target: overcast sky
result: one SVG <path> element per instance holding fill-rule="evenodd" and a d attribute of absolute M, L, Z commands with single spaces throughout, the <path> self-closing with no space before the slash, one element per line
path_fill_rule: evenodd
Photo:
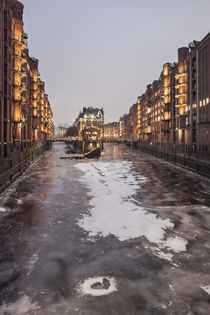
<path fill-rule="evenodd" d="M 46 91 L 49 96 L 54 115 L 54 124 L 73 121 L 84 106 L 103 107 L 105 112 L 105 122 L 118 120 L 120 116 L 127 112 L 132 104 L 136 102 L 137 96 L 143 93 L 146 85 L 159 77 L 163 63 L 177 61 L 177 48 L 188 45 L 191 40 L 201 40 L 210 30 L 210 0 L 97 0 L 21 0 L 25 6 L 24 13 L 24 27 L 29 36 L 29 43 L 30 55 L 39 59 L 41 77 L 46 83 Z"/>

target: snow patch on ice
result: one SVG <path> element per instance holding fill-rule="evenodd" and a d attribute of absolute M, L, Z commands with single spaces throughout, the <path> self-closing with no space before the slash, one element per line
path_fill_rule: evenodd
<path fill-rule="evenodd" d="M 141 187 L 141 184 L 145 182 L 146 178 L 136 173 L 132 168 L 132 163 L 128 162 L 91 162 L 86 163 L 79 163 L 74 166 L 84 173 L 80 181 L 87 186 L 89 190 L 89 195 L 91 198 L 89 202 L 90 208 L 90 214 L 84 216 L 79 222 L 79 226 L 89 232 L 90 239 L 99 235 L 105 237 L 111 234 L 115 236 L 121 241 L 140 237 L 144 237 L 151 242 L 156 244 L 162 249 L 172 250 L 178 252 L 186 250 L 187 241 L 179 237 L 172 238 L 172 237 L 166 239 L 166 229 L 173 229 L 174 225 L 170 219 L 162 219 L 155 214 L 147 211 L 134 199 L 134 196 Z M 164 256 L 168 259 L 172 258 L 170 255 L 158 252 L 158 255 Z"/>
<path fill-rule="evenodd" d="M 23 201 L 19 199 L 18 198 L 17 203 L 18 205 L 22 205 L 23 203 Z"/>
<path fill-rule="evenodd" d="M 164 241 L 161 241 L 161 245 L 165 248 L 171 249 L 172 250 L 176 252 L 181 252 L 186 251 L 187 241 L 184 239 L 177 236 L 176 236 L 173 238 L 171 237 Z"/>
<path fill-rule="evenodd" d="M 23 295 L 20 299 L 13 303 L 7 304 L 3 304 L 0 308 L 0 314 L 18 315 L 22 315 L 26 314 L 30 311 L 33 311 L 39 309 L 39 305 L 38 307 L 37 303 L 32 303 L 31 299 L 28 296 L 24 295 Z"/>
<path fill-rule="evenodd" d="M 6 209 L 2 207 L 0 207 L 0 212 L 6 212 Z"/>
<path fill-rule="evenodd" d="M 210 295 L 210 285 L 202 287 L 202 289 Z"/>
<path fill-rule="evenodd" d="M 172 262 L 173 258 L 174 255 L 170 253 L 165 253 L 159 249 L 157 248 L 152 248 L 154 254 L 160 258 L 166 260 L 170 262 Z"/>
<path fill-rule="evenodd" d="M 89 295 L 96 296 L 100 296 L 107 295 L 116 291 L 117 291 L 116 279 L 109 277 L 92 277 L 94 278 L 89 278 L 87 279 L 82 283 L 78 285 L 77 290 L 78 294 L 82 296 Z M 103 283 L 104 278 L 105 279 L 109 281 L 109 286 L 106 290 L 106 288 L 103 289 L 99 288 L 93 288 L 94 284 L 99 283 Z"/>

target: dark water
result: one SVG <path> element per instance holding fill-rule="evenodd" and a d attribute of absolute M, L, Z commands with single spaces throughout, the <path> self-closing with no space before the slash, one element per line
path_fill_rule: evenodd
<path fill-rule="evenodd" d="M 122 315 L 151 314 L 210 314 L 210 185 L 209 181 L 194 174 L 122 146 L 106 145 L 103 156 L 99 160 L 77 161 L 63 160 L 59 158 L 65 155 L 65 145 L 56 143 L 50 152 L 45 153 L 20 179 L 1 195 L 0 204 L 0 286 L 0 314 L 10 315 L 35 314 L 40 315 L 57 314 L 106 315 L 115 314 Z M 105 279 L 105 286 L 99 282 Z"/>

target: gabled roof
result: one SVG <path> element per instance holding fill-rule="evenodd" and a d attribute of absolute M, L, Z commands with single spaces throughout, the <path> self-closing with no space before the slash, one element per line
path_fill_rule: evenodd
<path fill-rule="evenodd" d="M 80 112 L 79 117 L 80 118 L 99 118 L 103 117 L 104 113 L 103 108 L 102 108 L 84 107 L 83 110 L 83 112 Z"/>

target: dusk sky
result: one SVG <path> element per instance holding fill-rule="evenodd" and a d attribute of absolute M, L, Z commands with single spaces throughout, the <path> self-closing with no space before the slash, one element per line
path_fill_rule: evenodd
<path fill-rule="evenodd" d="M 210 0 L 178 0 L 174 1 L 164 0 L 59 0 L 21 0 L 25 6 L 24 15 L 25 31 L 29 36 L 29 43 L 30 55 L 39 59 L 41 77 L 46 83 L 46 92 L 48 93 L 54 115 L 54 124 L 74 122 L 73 121 L 84 106 L 103 107 L 105 112 L 105 122 L 119 120 L 120 116 L 127 112 L 132 104 L 136 102 L 137 96 L 143 93 L 147 84 L 158 78 L 164 63 L 177 61 L 177 48 L 187 46 L 191 40 L 201 40 L 210 30 Z"/>

